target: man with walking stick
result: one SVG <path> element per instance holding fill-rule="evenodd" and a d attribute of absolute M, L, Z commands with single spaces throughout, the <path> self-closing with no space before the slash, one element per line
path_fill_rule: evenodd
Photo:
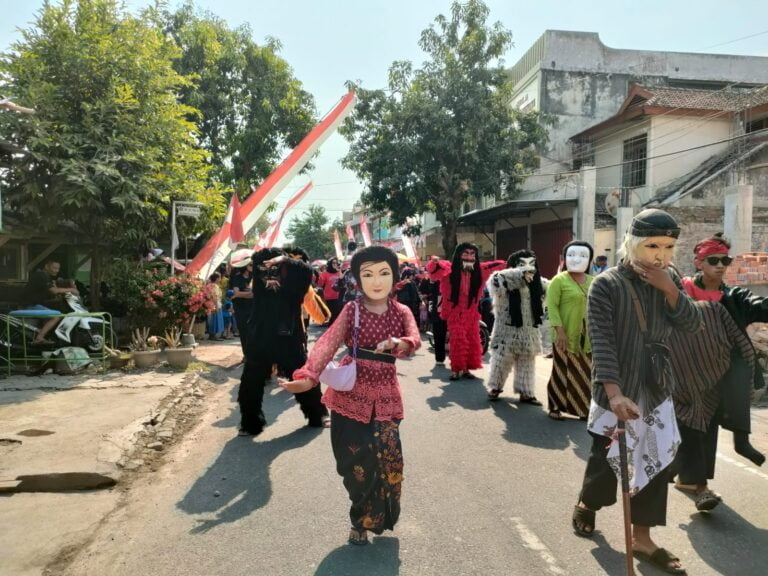
<path fill-rule="evenodd" d="M 680 230 L 675 220 L 665 211 L 650 208 L 636 215 L 624 240 L 618 266 L 603 273 L 594 280 L 588 296 L 588 326 L 593 355 L 593 386 L 588 427 L 593 442 L 578 503 L 573 512 L 572 525 L 578 536 L 592 537 L 596 524 L 596 510 L 615 503 L 618 478 L 622 478 L 627 538 L 627 571 L 632 574 L 631 554 L 672 574 L 686 574 L 679 558 L 654 542 L 650 533 L 651 526 L 665 526 L 669 469 L 680 441 L 671 394 L 674 384 L 666 341 L 672 330 L 697 331 L 702 325 L 701 313 L 683 291 L 678 277 L 668 268 Z M 621 455 L 625 450 L 627 456 L 623 467 Z"/>

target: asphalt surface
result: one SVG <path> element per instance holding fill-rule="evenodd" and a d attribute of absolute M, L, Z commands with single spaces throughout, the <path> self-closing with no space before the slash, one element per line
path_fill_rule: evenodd
<path fill-rule="evenodd" d="M 264 405 L 270 425 L 257 439 L 237 437 L 238 412 L 235 397 L 240 368 L 210 374 L 216 389 L 206 400 L 210 406 L 199 425 L 166 456 L 166 465 L 139 478 L 125 494 L 122 504 L 106 518 L 68 567 L 50 574 L 87 575 L 224 575 L 315 576 L 476 575 L 624 574 L 623 533 L 620 505 L 598 512 L 595 538 L 581 539 L 572 533 L 570 518 L 579 490 L 590 443 L 583 421 L 551 421 L 543 408 L 517 404 L 510 387 L 496 404 L 487 402 L 483 380 L 449 382 L 447 368 L 436 367 L 426 345 L 415 358 L 397 363 L 406 404 L 406 417 L 401 426 L 405 468 L 401 518 L 394 532 L 388 532 L 363 548 L 346 544 L 348 499 L 333 463 L 328 430 L 307 429 L 292 396 L 275 385 L 268 388 Z M 729 432 L 721 435 L 716 479 L 711 484 L 725 499 L 711 514 L 697 513 L 690 497 L 670 488 L 667 526 L 652 531 L 657 542 L 679 556 L 691 575 L 761 576 L 768 573 L 768 470 L 756 467 L 733 453 Z M 765 450 L 768 409 L 755 411 L 755 441 Z M 540 357 L 537 361 L 537 393 L 542 399 L 552 362 Z M 663 573 L 652 566 L 636 562 L 636 574 L 646 576 Z"/>

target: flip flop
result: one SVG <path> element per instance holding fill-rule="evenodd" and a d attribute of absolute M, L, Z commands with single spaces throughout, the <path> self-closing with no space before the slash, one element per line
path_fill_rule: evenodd
<path fill-rule="evenodd" d="M 651 554 L 637 550 L 633 550 L 633 556 L 638 559 L 652 564 L 663 571 L 669 574 L 687 574 L 687 571 L 681 567 L 669 566 L 673 562 L 681 560 L 663 548 L 659 547 Z"/>
<path fill-rule="evenodd" d="M 541 402 L 534 396 L 521 396 L 519 400 L 519 403 L 524 403 L 533 405 L 538 406 L 542 406 L 542 402 Z"/>
<path fill-rule="evenodd" d="M 351 528 L 349 533 L 348 542 L 353 545 L 361 546 L 369 544 L 369 542 L 367 534 L 367 530 L 358 530 L 354 528 Z"/>
<path fill-rule="evenodd" d="M 572 519 L 572 526 L 576 534 L 581 537 L 587 538 L 591 538 L 594 533 L 596 521 L 595 511 L 584 508 L 580 506 L 576 505 L 573 512 Z"/>
<path fill-rule="evenodd" d="M 500 393 L 501 395 L 501 390 L 499 389 L 494 389 L 496 388 L 492 389 L 488 392 L 488 399 L 492 401 L 498 400 Z"/>
<path fill-rule="evenodd" d="M 722 501 L 722 497 L 711 490 L 707 489 L 699 493 L 695 500 L 695 505 L 698 511 L 710 511 L 719 505 Z"/>
<path fill-rule="evenodd" d="M 559 411 L 555 411 L 553 410 L 548 413 L 549 418 L 554 420 L 561 421 L 565 420 L 565 418 Z"/>

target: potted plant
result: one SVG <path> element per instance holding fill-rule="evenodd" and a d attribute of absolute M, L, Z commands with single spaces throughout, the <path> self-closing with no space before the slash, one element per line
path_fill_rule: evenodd
<path fill-rule="evenodd" d="M 158 338 L 155 336 L 150 336 L 150 330 L 147 326 L 142 328 L 136 328 L 132 334 L 131 345 L 133 352 L 134 363 L 137 368 L 150 368 L 158 363 L 160 351 L 158 347 Z"/>
<path fill-rule="evenodd" d="M 133 357 L 133 352 L 130 350 L 121 350 L 115 349 L 105 346 L 104 348 L 108 355 L 109 359 L 109 365 L 110 369 L 120 369 L 125 367 Z"/>
<path fill-rule="evenodd" d="M 205 284 L 196 277 L 186 274 L 172 276 L 162 273 L 155 272 L 153 280 L 147 287 L 144 293 L 144 308 L 155 316 L 158 326 L 162 331 L 177 327 L 185 329 L 185 333 L 193 333 L 196 316 L 205 317 L 216 308 L 215 296 L 210 286 Z"/>
<path fill-rule="evenodd" d="M 185 369 L 188 365 L 192 357 L 193 347 L 189 346 L 182 347 L 181 342 L 182 330 L 178 327 L 174 326 L 166 331 L 164 336 L 161 338 L 165 343 L 165 355 L 169 365 L 175 368 Z"/>

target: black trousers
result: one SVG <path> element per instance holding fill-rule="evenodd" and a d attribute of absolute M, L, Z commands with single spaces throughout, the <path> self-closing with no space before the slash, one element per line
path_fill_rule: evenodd
<path fill-rule="evenodd" d="M 603 507 L 615 504 L 617 500 L 618 479 L 608 463 L 606 456 L 611 439 L 607 437 L 590 432 L 593 442 L 585 473 L 580 499 L 589 509 L 597 511 Z M 661 526 L 666 525 L 666 515 L 669 472 L 667 467 L 655 477 L 639 492 L 631 498 L 631 512 L 633 524 L 644 526 Z"/>
<path fill-rule="evenodd" d="M 325 301 L 331 313 L 331 317 L 329 321 L 329 325 L 331 325 L 335 322 L 344 306 L 345 302 L 340 298 L 338 299 Z"/>
<path fill-rule="evenodd" d="M 673 464 L 673 474 L 677 474 L 680 482 L 684 484 L 707 484 L 707 480 L 714 478 L 719 425 L 714 417 L 706 432 L 688 427 L 678 420 L 678 425 L 681 436 L 681 442 Z"/>
<path fill-rule="evenodd" d="M 234 312 L 234 317 L 238 330 L 241 346 L 244 356 L 247 349 L 247 343 L 246 339 L 248 330 L 248 319 L 250 315 L 250 309 L 246 307 L 246 309 L 235 307 Z"/>
<path fill-rule="evenodd" d="M 271 376 L 273 365 L 277 365 L 279 374 L 291 379 L 293 371 L 303 366 L 306 360 L 302 337 L 276 337 L 273 350 L 261 351 L 257 354 L 246 355 L 238 393 L 238 399 L 241 415 L 241 428 L 252 434 L 259 434 L 267 423 L 262 408 L 265 383 Z M 310 426 L 322 427 L 322 419 L 329 413 L 321 401 L 320 387 L 316 386 L 308 391 L 294 395 L 304 415 L 309 421 Z"/>
<path fill-rule="evenodd" d="M 432 331 L 434 339 L 434 350 L 436 362 L 444 362 L 446 357 L 446 346 L 447 324 L 445 321 L 438 317 L 433 316 L 431 319 Z"/>

